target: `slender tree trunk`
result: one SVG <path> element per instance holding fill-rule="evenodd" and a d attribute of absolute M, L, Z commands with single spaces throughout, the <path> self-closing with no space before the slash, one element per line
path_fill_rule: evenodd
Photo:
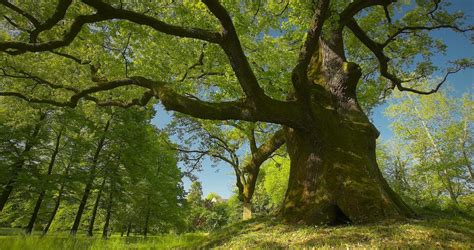
<path fill-rule="evenodd" d="M 127 227 L 126 237 L 129 237 L 130 235 L 131 230 L 132 226 L 131 222 L 130 221 Z"/>
<path fill-rule="evenodd" d="M 42 113 L 37 124 L 35 126 L 33 132 L 30 137 L 26 142 L 25 147 L 23 151 L 20 155 L 18 160 L 12 165 L 10 178 L 4 187 L 4 188 L 0 197 L 0 211 L 2 211 L 5 205 L 8 200 L 16 182 L 18 175 L 22 169 L 25 162 L 25 157 L 31 150 L 36 142 L 38 135 L 43 124 L 43 122 L 46 118 L 46 113 Z"/>
<path fill-rule="evenodd" d="M 291 161 L 289 181 L 282 211 L 283 217 L 289 221 L 311 224 L 331 224 L 362 223 L 381 220 L 386 218 L 407 217 L 415 216 L 413 212 L 389 186 L 383 177 L 377 165 L 375 152 L 378 133 L 358 104 L 356 96 L 356 87 L 361 75 L 360 69 L 356 64 L 346 62 L 342 53 L 335 48 L 322 44 L 318 53 L 312 60 L 308 75 L 311 81 L 311 96 L 306 106 L 301 108 L 308 111 L 307 121 L 299 128 L 286 128 L 286 138 L 287 150 Z"/>
<path fill-rule="evenodd" d="M 58 197 L 56 198 L 54 207 L 50 217 L 46 226 L 43 231 L 43 235 L 44 235 L 48 232 L 51 225 L 54 220 L 55 217 L 59 208 L 63 193 L 65 184 L 63 182 L 59 190 Z"/>
<path fill-rule="evenodd" d="M 71 229 L 71 235 L 75 235 L 79 227 L 84 210 L 94 182 L 96 171 L 97 166 L 100 153 L 104 145 L 105 141 L 105 137 L 110 125 L 111 120 L 110 118 L 107 122 L 103 132 L 103 134 L 99 141 L 97 148 L 92 161 L 92 166 L 90 170 L 90 173 L 89 178 L 86 184 L 82 198 L 75 218 L 74 223 Z"/>
<path fill-rule="evenodd" d="M 104 178 L 98 192 L 95 203 L 93 208 L 91 217 L 89 225 L 87 234 L 88 236 L 92 236 L 93 234 L 93 232 L 95 220 L 97 213 L 101 197 L 103 188 L 105 184 L 105 178 Z"/>
<path fill-rule="evenodd" d="M 464 161 L 463 161 L 466 168 L 468 170 L 471 182 L 474 182 L 474 173 L 471 162 L 466 149 L 466 143 L 469 132 L 468 131 L 468 124 L 467 119 L 465 122 L 464 120 L 463 132 L 463 136 L 461 139 L 461 149 Z"/>
<path fill-rule="evenodd" d="M 413 107 L 418 117 L 421 121 L 422 127 L 423 127 L 425 132 L 437 155 L 437 158 L 435 158 L 436 163 L 440 165 L 446 165 L 444 155 L 442 151 L 438 146 L 438 145 L 435 141 L 428 127 L 427 123 L 423 119 L 421 113 L 415 104 Z M 457 196 L 454 192 L 453 185 L 450 177 L 446 169 L 445 167 L 442 174 L 438 169 L 438 176 L 448 192 L 450 198 L 457 209 L 458 206 Z M 408 95 L 406 96 L 413 102 L 412 96 Z"/>
<path fill-rule="evenodd" d="M 146 239 L 148 232 L 149 222 L 150 212 L 150 208 L 148 208 L 147 211 L 145 220 L 144 231 L 144 236 Z"/>
<path fill-rule="evenodd" d="M 250 201 L 244 201 L 243 204 L 243 220 L 248 220 L 252 218 L 252 206 Z"/>
<path fill-rule="evenodd" d="M 41 187 L 41 191 L 36 202 L 32 215 L 28 224 L 26 228 L 26 233 L 30 235 L 32 231 L 40 209 L 45 195 L 46 193 L 46 189 L 45 187 Z M 60 142 L 62 135 L 62 129 L 58 134 L 56 139 L 55 146 L 54 150 L 49 163 L 47 171 L 47 178 L 52 174 L 52 172 L 56 159 L 59 149 Z M 49 183 L 48 178 L 45 183 L 47 184 Z"/>
<path fill-rule="evenodd" d="M 109 193 L 109 197 L 108 202 L 106 215 L 105 222 L 103 230 L 103 238 L 107 238 L 109 233 L 109 225 L 112 211 L 113 197 L 113 192 L 114 192 L 112 180 L 111 180 Z M 123 237 L 123 233 L 122 231 L 122 235 Z"/>
<path fill-rule="evenodd" d="M 252 208 L 251 201 L 254 193 L 257 180 L 261 165 L 277 150 L 285 143 L 285 138 L 283 130 L 278 131 L 267 141 L 257 148 L 254 132 L 253 128 L 250 134 L 249 141 L 252 157 L 250 161 L 243 167 L 242 172 L 237 164 L 234 167 L 237 179 L 237 186 L 239 190 L 239 195 L 243 202 L 243 210 L 242 219 L 247 220 L 252 218 Z"/>
<path fill-rule="evenodd" d="M 45 190 L 42 190 L 39 195 L 35 205 L 34 210 L 31 216 L 28 224 L 25 231 L 26 231 L 26 234 L 31 234 L 34 226 L 34 224 L 37 218 L 38 213 L 45 195 Z"/>
<path fill-rule="evenodd" d="M 56 198 L 54 207 L 49 220 L 46 226 L 43 231 L 43 235 L 44 235 L 48 232 L 53 221 L 56 215 L 59 208 L 64 191 L 66 184 L 66 178 L 68 177 L 70 168 L 71 168 L 72 162 L 72 160 L 70 160 L 64 172 L 64 176 L 58 193 L 58 197 Z"/>

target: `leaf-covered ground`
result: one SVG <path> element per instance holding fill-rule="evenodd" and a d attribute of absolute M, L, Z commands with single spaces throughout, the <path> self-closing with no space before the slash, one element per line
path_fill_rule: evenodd
<path fill-rule="evenodd" d="M 474 249 L 474 221 L 472 217 L 462 216 L 425 215 L 421 220 L 408 220 L 399 222 L 389 221 L 372 225 L 360 225 L 329 227 L 321 227 L 285 224 L 275 219 L 263 218 L 235 224 L 226 228 L 210 233 L 191 233 L 193 234 L 152 236 L 145 239 L 138 237 L 121 237 L 115 234 L 110 240 L 103 240 L 99 238 L 91 238 L 80 235 L 75 238 L 69 237 L 66 233 L 47 236 L 42 238 L 38 236 L 23 236 L 15 234 L 8 230 L 0 230 L 0 249 L 126 249 L 205 248 L 238 249 L 304 247 L 329 248 L 337 247 L 374 248 L 412 248 L 416 249 L 439 248 Z"/>

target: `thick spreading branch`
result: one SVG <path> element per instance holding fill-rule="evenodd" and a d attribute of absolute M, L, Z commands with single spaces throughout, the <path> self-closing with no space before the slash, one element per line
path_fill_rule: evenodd
<path fill-rule="evenodd" d="M 313 15 L 309 30 L 308 30 L 305 41 L 302 48 L 300 50 L 298 61 L 292 73 L 292 79 L 293 85 L 297 95 L 301 99 L 305 99 L 309 91 L 308 90 L 309 82 L 308 84 L 307 72 L 310 61 L 313 54 L 317 51 L 321 34 L 326 17 L 329 10 L 329 0 L 321 0 L 316 7 L 315 11 Z"/>
<path fill-rule="evenodd" d="M 231 18 L 226 9 L 220 4 L 218 0 L 203 0 L 203 2 L 213 14 L 214 14 L 221 24 L 223 29 L 221 33 L 223 39 L 221 40 L 220 44 L 227 56 L 239 82 L 243 89 L 247 97 L 251 100 L 256 100 L 265 97 L 264 92 L 259 85 L 254 73 L 241 46 L 239 38 Z"/>
<path fill-rule="evenodd" d="M 152 96 L 160 100 L 167 110 L 171 110 L 190 115 L 197 118 L 215 120 L 232 120 L 263 121 L 282 124 L 295 125 L 300 117 L 298 116 L 299 112 L 295 104 L 290 102 L 282 102 L 269 99 L 260 106 L 255 106 L 253 102 L 250 102 L 245 99 L 234 101 L 220 102 L 216 103 L 204 101 L 179 94 L 169 87 L 169 83 L 160 81 L 155 81 L 142 77 L 132 77 L 123 79 L 105 82 L 101 82 L 94 86 L 81 90 L 58 84 L 53 84 L 43 79 L 34 80 L 44 84 L 54 89 L 63 89 L 75 92 L 67 101 L 60 101 L 51 99 L 31 97 L 22 93 L 7 91 L 0 92 L 0 96 L 11 96 L 19 98 L 29 102 L 48 104 L 61 107 L 76 107 L 81 99 L 93 101 L 100 105 L 104 106 L 108 105 L 126 107 L 137 105 L 146 104 L 150 100 Z M 132 100 L 132 103 L 124 103 L 116 101 L 102 100 L 90 95 L 111 90 L 125 86 L 136 86 L 145 88 L 149 90 L 139 99 Z"/>

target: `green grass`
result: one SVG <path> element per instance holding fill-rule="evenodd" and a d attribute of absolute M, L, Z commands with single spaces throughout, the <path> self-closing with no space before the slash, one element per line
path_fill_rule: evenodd
<path fill-rule="evenodd" d="M 31 236 L 17 235 L 0 236 L 0 249 L 3 250 L 25 250 L 32 249 L 30 250 L 45 249 L 49 250 L 60 249 L 95 249 L 99 250 L 106 249 L 158 249 L 181 248 L 193 248 L 194 246 L 201 245 L 207 235 L 203 233 L 189 233 L 187 234 L 179 235 L 167 234 L 169 235 L 151 236 L 145 239 L 142 237 L 126 237 L 114 236 L 109 239 L 105 240 L 99 237 L 95 237 L 91 238 L 84 235 L 80 235 L 73 237 L 66 235 L 57 234 L 43 237 L 35 235 Z"/>
<path fill-rule="evenodd" d="M 394 248 L 441 248 L 474 249 L 474 223 L 473 218 L 438 214 L 426 214 L 422 220 L 388 221 L 378 224 L 329 227 L 321 227 L 285 224 L 276 219 L 268 218 L 261 218 L 236 224 L 208 234 L 204 233 L 193 233 L 178 235 L 171 234 L 167 235 L 153 236 L 144 239 L 140 237 L 126 237 L 114 236 L 107 241 L 100 238 L 90 238 L 80 235 L 74 238 L 64 234 L 51 235 L 46 237 L 13 235 L 9 230 L 0 230 L 0 245 L 0 249 L 151 249 L 188 248 L 219 248 L 223 249 L 262 248 L 314 247 L 319 248 Z"/>
<path fill-rule="evenodd" d="M 210 234 L 203 246 L 207 247 L 230 248 L 283 248 L 294 247 L 339 248 L 343 247 L 360 248 L 412 248 L 416 249 L 423 248 L 443 248 L 474 249 L 474 220 L 468 217 L 446 216 L 438 215 L 425 215 L 422 220 L 388 221 L 379 224 L 329 227 L 322 227 L 284 224 L 275 219 L 259 219 L 244 223 L 240 223 L 219 231 Z"/>

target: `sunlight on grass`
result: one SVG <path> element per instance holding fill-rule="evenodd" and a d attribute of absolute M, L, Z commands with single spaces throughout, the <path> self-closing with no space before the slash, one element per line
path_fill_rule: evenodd
<path fill-rule="evenodd" d="M 20 235 L 22 231 L 9 229 L 0 229 L 0 249 L 49 249 L 159 249 L 182 248 L 217 248 L 224 249 L 235 248 L 239 249 L 246 248 L 265 248 L 314 247 L 321 249 L 338 247 L 363 248 L 441 248 L 474 249 L 474 229 L 472 217 L 435 217 L 425 216 L 424 220 L 387 221 L 378 224 L 366 225 L 336 226 L 338 227 L 293 225 L 286 224 L 279 220 L 267 217 L 241 222 L 211 233 L 190 233 L 179 235 L 172 234 L 151 236 L 146 239 L 140 236 L 122 237 L 115 235 L 106 241 L 99 237 L 90 238 L 80 234 L 74 238 L 65 233 L 49 235 L 43 238 L 37 235 L 29 236 Z"/>
<path fill-rule="evenodd" d="M 82 235 L 74 237 L 57 235 L 53 235 L 44 237 L 36 236 L 23 236 L 19 235 L 13 236 L 0 236 L 0 249 L 10 250 L 39 249 L 90 249 L 94 250 L 107 249 L 156 249 L 175 248 L 179 247 L 183 248 L 187 248 L 201 244 L 206 234 L 202 233 L 176 235 L 171 234 L 167 235 L 153 236 L 147 238 L 139 237 L 127 237 L 113 236 L 112 238 L 105 240 L 99 237 L 90 238 Z"/>

